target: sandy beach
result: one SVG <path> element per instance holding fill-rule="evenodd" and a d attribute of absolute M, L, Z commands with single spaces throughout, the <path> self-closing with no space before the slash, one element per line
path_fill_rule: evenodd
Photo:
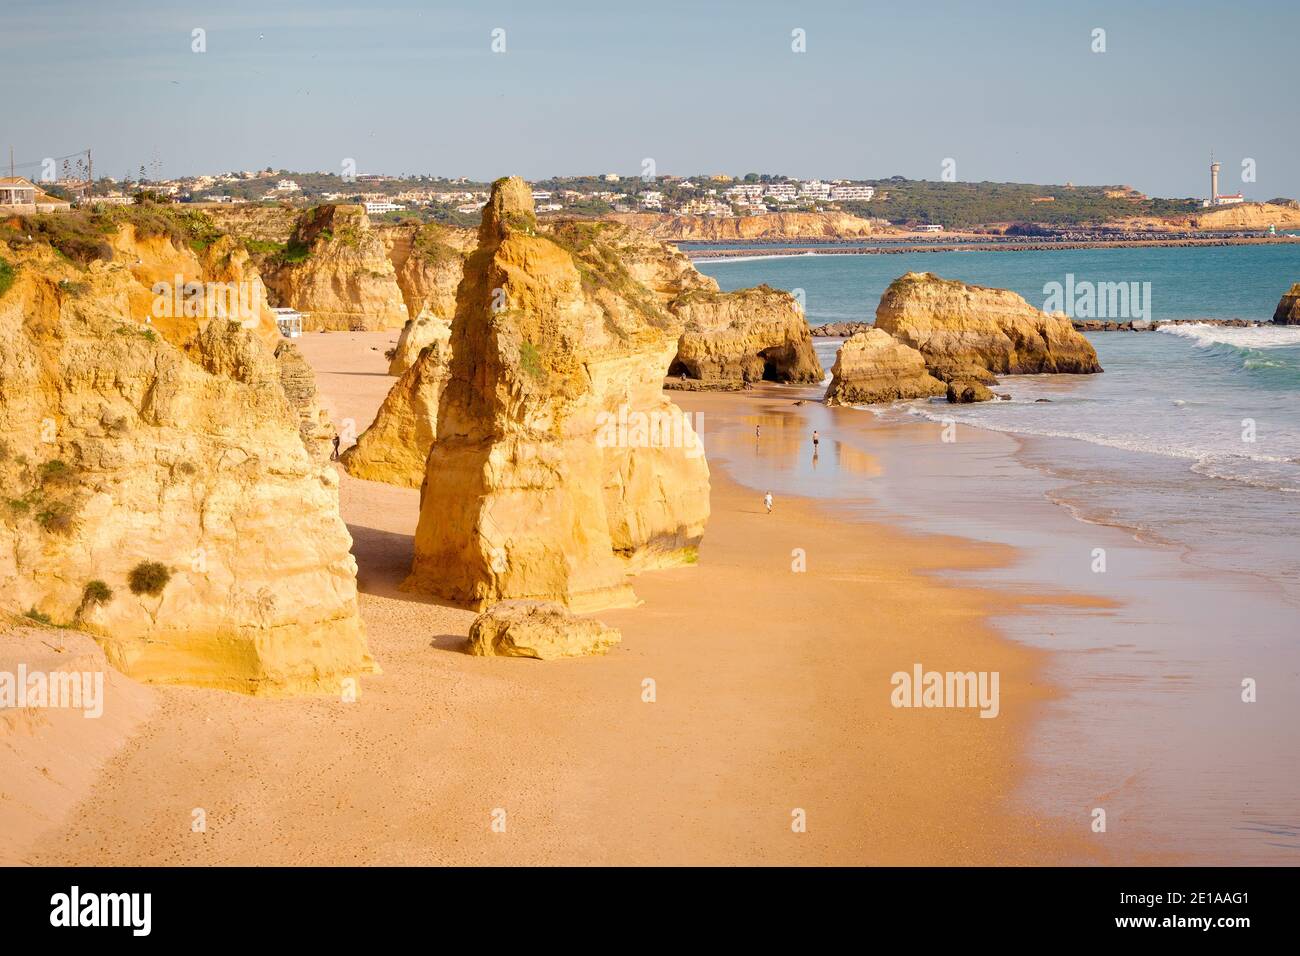
<path fill-rule="evenodd" d="M 79 798 L 59 824 L 14 833 L 14 859 L 29 864 L 1016 864 L 1150 860 L 1153 848 L 1096 839 L 1085 806 L 1044 814 L 1022 800 L 1030 728 L 1059 691 L 1046 681 L 1047 656 L 999 634 L 990 618 L 1106 606 L 1096 595 L 967 585 L 969 574 L 1010 565 L 1015 549 L 904 529 L 853 496 L 826 501 L 778 491 L 774 511 L 766 515 L 759 494 L 728 474 L 760 460 L 807 459 L 803 424 L 785 429 L 797 389 L 757 390 L 751 393 L 674 396 L 686 410 L 703 414 L 712 471 L 712 513 L 697 565 L 641 575 L 633 583 L 642 605 L 596 616 L 623 631 L 623 642 L 604 657 L 556 662 L 470 657 L 462 651 L 472 615 L 397 590 L 410 565 L 418 492 L 341 476 L 342 511 L 353 537 L 369 646 L 383 673 L 363 681 L 360 700 L 255 699 L 214 691 L 153 687 L 154 704 L 137 725 L 122 728 L 120 745 L 94 780 L 67 782 Z M 393 380 L 383 373 L 393 333 L 337 333 L 300 339 L 331 414 L 365 428 Z M 999 672 L 1001 702 L 996 720 L 969 709 L 894 708 L 889 677 L 916 664 L 928 670 Z M 871 488 L 898 479 L 869 452 L 826 444 L 822 453 Z M 751 443 L 736 439 L 756 424 L 763 433 Z M 195 809 L 204 811 L 205 831 L 192 829 Z M 807 570 L 793 570 L 800 548 Z"/>

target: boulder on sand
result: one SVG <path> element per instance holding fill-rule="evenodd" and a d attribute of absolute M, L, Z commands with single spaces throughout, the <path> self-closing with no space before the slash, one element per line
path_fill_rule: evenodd
<path fill-rule="evenodd" d="M 618 631 L 597 621 L 577 617 L 558 603 L 528 600 L 508 600 L 496 604 L 476 618 L 470 627 L 468 651 L 473 656 L 521 657 L 545 660 L 603 654 L 622 639 Z"/>

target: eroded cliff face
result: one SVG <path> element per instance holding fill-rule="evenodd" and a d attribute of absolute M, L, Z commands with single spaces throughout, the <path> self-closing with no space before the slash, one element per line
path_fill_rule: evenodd
<path fill-rule="evenodd" d="M 450 354 L 451 323 L 449 318 L 444 319 L 426 316 L 418 319 L 410 320 L 404 325 L 393 352 L 388 371 L 390 375 L 401 376 L 430 348 L 436 348 L 444 353 L 444 365 Z"/>
<path fill-rule="evenodd" d="M 718 241 L 776 239 L 841 239 L 866 237 L 882 231 L 874 222 L 845 213 L 831 212 L 791 212 L 726 218 L 705 216 L 644 213 L 616 214 L 609 219 L 637 228 L 654 237 L 669 241 Z"/>
<path fill-rule="evenodd" d="M 438 405 L 447 382 L 450 350 L 446 344 L 431 344 L 395 383 L 380 408 L 373 423 L 358 438 L 356 444 L 342 455 L 342 462 L 348 473 L 357 478 L 416 488 L 423 484 L 429 452 L 437 435 Z"/>
<path fill-rule="evenodd" d="M 1300 204 L 1291 201 L 1286 203 L 1270 203 L 1248 202 L 1202 209 L 1189 214 L 1166 217 L 1133 217 L 1119 221 L 1117 225 L 1122 228 L 1147 231 L 1152 230 L 1176 231 L 1191 230 L 1216 231 L 1241 230 L 1291 229 L 1300 226 Z"/>
<path fill-rule="evenodd" d="M 636 282 L 651 290 L 664 305 L 685 292 L 696 291 L 718 292 L 717 280 L 698 272 L 688 257 L 676 248 L 636 228 L 612 221 L 569 220 L 555 223 L 548 227 L 547 234 L 570 251 L 589 268 L 601 269 L 600 257 L 606 257 L 616 261 Z"/>
<path fill-rule="evenodd" d="M 280 334 L 261 275 L 241 240 L 229 235 L 221 235 L 198 252 L 164 235 L 141 235 L 133 225 L 125 222 L 109 238 L 114 263 L 122 265 L 134 281 L 126 286 L 126 315 L 148 325 L 177 348 L 189 350 L 195 333 L 210 320 L 233 321 L 263 345 L 276 360 L 281 385 L 299 419 L 299 432 L 305 446 L 314 457 L 327 457 L 333 432 L 328 416 L 319 403 L 313 373 L 296 348 Z"/>
<path fill-rule="evenodd" d="M 44 246 L 3 252 L 17 267 L 15 282 L 0 298 L 0 482 L 6 491 L 0 507 L 0 605 L 19 614 L 34 610 L 60 624 L 77 624 L 95 636 L 114 665 L 135 678 L 268 694 L 310 692 L 338 694 L 346 681 L 373 670 L 358 612 L 350 535 L 339 516 L 336 475 L 303 447 L 300 416 L 289 402 L 276 356 L 256 330 L 229 319 L 197 319 L 189 329 L 145 325 L 137 311 L 140 263 L 130 260 L 76 268 Z"/>
<path fill-rule="evenodd" d="M 893 282 L 882 296 L 877 310 L 875 327 L 922 353 L 930 373 L 943 381 L 963 380 L 988 381 L 996 374 L 1091 373 L 1102 371 L 1091 343 L 1073 328 L 1067 316 L 1041 312 L 1010 290 L 986 288 L 941 278 L 929 273 L 908 273 Z"/>
<path fill-rule="evenodd" d="M 1292 325 L 1300 325 L 1300 283 L 1295 283 L 1280 299 L 1272 320 L 1275 324 Z"/>
<path fill-rule="evenodd" d="M 690 422 L 663 395 L 660 382 L 676 349 L 676 332 L 653 292 L 635 280 L 615 255 L 604 255 L 596 236 L 585 251 L 538 233 L 529 187 L 516 177 L 497 182 L 484 212 L 476 250 L 467 260 L 452 329 L 449 377 L 437 415 L 437 435 L 428 459 L 412 572 L 405 586 L 478 608 L 509 598 L 555 599 L 579 611 L 634 603 L 626 573 L 643 567 L 693 561 L 708 512 L 708 469 Z"/>
<path fill-rule="evenodd" d="M 818 383 L 825 377 L 813 346 L 807 322 L 793 295 L 764 286 L 727 293 L 703 291 L 685 293 L 668 306 L 682 327 L 677 355 L 669 371 L 670 378 L 684 374 L 707 385 L 768 380 L 789 383 Z"/>
<path fill-rule="evenodd" d="M 382 225 L 373 228 L 383 241 L 410 319 L 431 318 L 440 321 L 448 328 L 455 309 L 456 291 L 462 277 L 465 257 L 472 251 L 477 240 L 473 230 L 430 223 L 419 225 Z"/>
<path fill-rule="evenodd" d="M 408 317 L 403 295 L 382 237 L 372 229 L 363 207 L 354 205 L 324 205 L 309 210 L 300 217 L 285 252 L 266 263 L 265 282 L 277 302 L 305 313 L 304 329 L 308 331 L 331 330 L 373 331 L 400 328 Z"/>
<path fill-rule="evenodd" d="M 947 386 L 927 371 L 924 357 L 919 351 L 896 340 L 885 331 L 875 328 L 855 334 L 844 342 L 838 352 L 832 371 L 832 380 L 825 397 L 826 405 L 870 404 L 927 397 L 944 394 Z"/>

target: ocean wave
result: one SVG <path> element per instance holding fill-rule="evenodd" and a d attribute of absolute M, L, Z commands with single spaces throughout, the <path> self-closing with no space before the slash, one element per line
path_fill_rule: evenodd
<path fill-rule="evenodd" d="M 1300 347 L 1300 326 L 1262 326 L 1241 328 L 1218 326 L 1195 322 L 1164 323 L 1156 331 L 1191 340 L 1199 346 L 1206 348 L 1218 345 L 1227 345 L 1235 348 L 1251 350 Z"/>
<path fill-rule="evenodd" d="M 950 421 L 990 431 L 1044 438 L 1071 439 L 1124 452 L 1152 454 L 1191 462 L 1190 470 L 1203 476 L 1242 482 L 1258 487 L 1300 493 L 1300 459 L 1276 456 L 1232 453 L 1190 445 L 1176 439 L 1161 441 L 1150 436 L 1114 436 L 1074 429 L 1037 426 L 972 417 L 949 406 L 943 411 L 931 408 L 926 403 L 893 406 L 897 410 L 941 424 Z"/>

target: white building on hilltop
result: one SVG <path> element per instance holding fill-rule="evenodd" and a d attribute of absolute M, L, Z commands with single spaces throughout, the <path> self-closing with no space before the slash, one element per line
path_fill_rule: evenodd
<path fill-rule="evenodd" d="M 1219 176 L 1221 165 L 1213 160 L 1213 154 L 1211 154 L 1210 175 L 1211 179 L 1210 186 L 1210 198 L 1202 201 L 1202 207 L 1209 207 L 1235 204 L 1244 202 L 1244 197 L 1242 193 L 1227 195 L 1218 194 L 1219 182 Z"/>

